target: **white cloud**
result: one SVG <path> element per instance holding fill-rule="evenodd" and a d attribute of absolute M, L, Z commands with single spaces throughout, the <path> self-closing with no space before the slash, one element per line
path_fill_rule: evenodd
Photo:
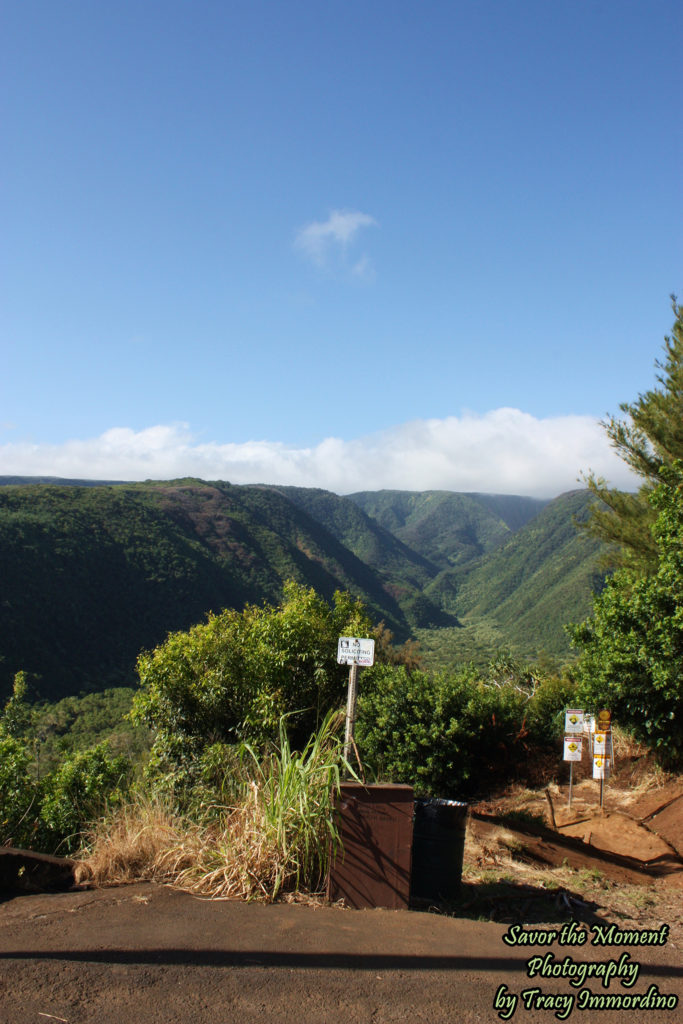
<path fill-rule="evenodd" d="M 372 216 L 358 211 L 348 210 L 333 210 L 325 222 L 312 222 L 299 230 L 295 238 L 295 247 L 319 266 L 327 265 L 331 259 L 344 256 L 349 246 L 353 243 L 362 228 L 377 226 L 377 222 Z M 368 258 L 364 255 L 354 264 L 354 273 L 359 265 L 363 265 Z"/>
<path fill-rule="evenodd" d="M 637 482 L 611 448 L 599 421 L 587 416 L 567 416 L 539 419 L 515 409 L 503 408 L 480 415 L 466 413 L 461 416 L 408 422 L 373 435 L 350 440 L 329 437 L 313 447 L 295 447 L 273 441 L 253 441 L 237 444 L 198 440 L 186 424 L 160 425 L 138 431 L 116 427 L 93 439 L 68 441 L 58 445 L 13 442 L 0 446 L 0 475 L 40 475 L 92 479 L 145 480 L 191 476 L 242 483 L 267 483 L 322 487 L 338 493 L 389 488 L 412 490 L 441 489 L 550 497 L 577 487 L 581 472 L 592 471 L 607 478 L 615 486 L 633 490 Z"/>

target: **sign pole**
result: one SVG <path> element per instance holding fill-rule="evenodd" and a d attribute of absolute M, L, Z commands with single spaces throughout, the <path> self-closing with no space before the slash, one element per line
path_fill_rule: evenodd
<path fill-rule="evenodd" d="M 374 659 L 375 642 L 373 638 L 345 637 L 338 638 L 337 664 L 350 664 L 348 687 L 347 706 L 343 754 L 346 762 L 350 766 L 352 748 L 357 753 L 354 741 L 354 732 L 356 717 L 356 706 L 357 684 L 359 666 L 373 666 Z"/>
<path fill-rule="evenodd" d="M 568 808 L 571 809 L 572 797 L 573 773 L 573 762 L 570 762 L 570 776 L 569 783 L 568 804 Z"/>
<path fill-rule="evenodd" d="M 356 661 L 351 663 L 349 675 L 346 720 L 345 729 L 344 756 L 345 760 L 350 764 L 351 751 L 353 742 L 356 713 L 356 702 L 358 665 Z"/>

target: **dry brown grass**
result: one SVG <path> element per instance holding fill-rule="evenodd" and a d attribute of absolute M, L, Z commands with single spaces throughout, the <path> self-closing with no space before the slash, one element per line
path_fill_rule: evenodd
<path fill-rule="evenodd" d="M 281 892 L 291 892 L 299 882 L 300 851 L 284 844 L 265 813 L 260 788 L 253 782 L 247 798 L 236 807 L 225 810 L 210 823 L 202 825 L 180 818 L 162 804 L 143 801 L 121 808 L 95 825 L 87 841 L 87 850 L 78 864 L 77 881 L 99 885 L 116 885 L 142 880 L 165 882 L 198 894 L 215 898 L 230 898 L 272 900 Z"/>
<path fill-rule="evenodd" d="M 114 885 L 143 880 L 167 880 L 170 876 L 167 861 L 169 851 L 177 846 L 184 832 L 183 823 L 162 802 L 141 799 L 118 809 L 95 824 L 86 838 L 85 848 L 77 867 L 77 882 L 89 881 L 97 885 Z"/>
<path fill-rule="evenodd" d="M 334 794 L 338 791 L 342 749 L 337 733 L 337 715 L 329 716 L 301 753 L 292 751 L 282 726 L 279 746 L 261 764 L 248 747 L 247 772 L 237 788 L 239 794 L 233 807 L 212 807 L 210 815 L 199 821 L 181 818 L 160 800 L 139 799 L 112 813 L 93 828 L 80 864 L 79 877 L 101 885 L 143 880 L 165 881 L 199 894 L 213 897 L 270 900 L 301 889 L 313 893 L 324 879 L 331 844 L 338 842 L 333 812 Z"/>
<path fill-rule="evenodd" d="M 297 875 L 297 866 L 281 847 L 265 819 L 255 786 L 249 799 L 235 808 L 226 810 L 212 824 L 202 825 L 181 819 L 161 804 L 139 803 L 127 805 L 97 824 L 88 838 L 88 851 L 79 862 L 77 880 L 102 885 L 116 885 L 142 880 L 165 882 L 198 894 L 214 897 L 271 900 L 279 891 L 291 889 Z"/>

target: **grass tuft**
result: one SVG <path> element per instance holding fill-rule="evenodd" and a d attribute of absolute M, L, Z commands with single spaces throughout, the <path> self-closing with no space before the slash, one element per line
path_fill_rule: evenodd
<path fill-rule="evenodd" d="M 196 893 L 213 897 L 273 900 L 285 893 L 298 892 L 302 887 L 314 893 L 325 880 L 330 853 L 340 843 L 334 819 L 334 801 L 345 764 L 338 732 L 341 720 L 338 714 L 329 715 L 301 752 L 291 750 L 283 719 L 277 747 L 263 760 L 250 747 L 244 746 L 242 762 L 243 773 L 234 807 L 213 807 L 203 822 L 191 821 L 174 813 L 166 803 L 139 800 L 119 809 L 98 823 L 89 838 L 80 869 L 80 880 L 89 879 L 98 884 L 114 884 L 136 880 L 166 881 Z"/>

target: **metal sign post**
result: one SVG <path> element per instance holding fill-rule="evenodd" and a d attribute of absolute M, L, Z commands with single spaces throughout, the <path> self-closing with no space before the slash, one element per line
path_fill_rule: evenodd
<path fill-rule="evenodd" d="M 345 728 L 345 736 L 343 752 L 345 760 L 350 764 L 351 750 L 355 729 L 358 663 L 352 663 L 350 667 L 348 685 L 347 706 Z"/>
<path fill-rule="evenodd" d="M 337 663 L 350 665 L 348 688 L 344 746 L 343 750 L 345 760 L 350 763 L 352 747 L 355 747 L 354 736 L 356 713 L 357 683 L 359 666 L 371 666 L 374 662 L 374 639 L 350 637 L 340 637 L 338 642 Z"/>

